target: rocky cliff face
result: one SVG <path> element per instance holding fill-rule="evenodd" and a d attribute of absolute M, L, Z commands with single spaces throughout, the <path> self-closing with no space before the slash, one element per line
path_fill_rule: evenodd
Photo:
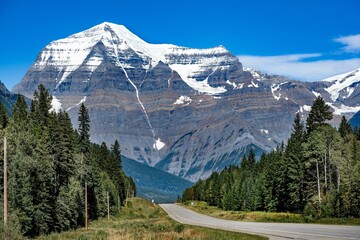
<path fill-rule="evenodd" d="M 11 93 L 1 81 L 0 82 L 0 101 L 5 107 L 9 115 L 12 111 L 12 108 L 15 104 L 18 97 L 18 94 Z M 27 98 L 26 100 L 28 100 Z"/>
<path fill-rule="evenodd" d="M 337 98 L 332 87 L 337 80 L 306 83 L 290 80 L 280 76 L 270 76 L 251 69 L 243 69 L 239 60 L 222 46 L 208 49 L 195 49 L 166 44 L 148 44 L 122 26 L 109 23 L 103 23 L 85 31 L 51 43 L 42 50 L 20 83 L 14 87 L 13 92 L 19 92 L 31 98 L 38 84 L 42 83 L 54 96 L 53 102 L 69 113 L 76 127 L 78 106 L 84 102 L 89 109 L 91 120 L 91 137 L 93 141 L 111 144 L 118 138 L 122 145 L 122 153 L 127 157 L 193 181 L 206 177 L 213 171 L 218 171 L 230 164 L 238 163 L 240 157 L 252 147 L 259 153 L 273 149 L 289 136 L 294 114 L 300 111 L 305 116 L 317 94 L 322 94 L 335 108 L 340 109 L 347 104 L 347 112 L 355 111 L 360 102 L 356 97 L 360 88 L 355 80 L 350 84 L 354 90 L 349 90 L 346 95 L 341 89 Z"/>

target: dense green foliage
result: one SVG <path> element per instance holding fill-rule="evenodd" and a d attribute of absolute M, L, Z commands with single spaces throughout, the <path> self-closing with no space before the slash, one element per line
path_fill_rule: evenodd
<path fill-rule="evenodd" d="M 219 173 L 213 173 L 208 179 L 199 181 L 192 187 L 184 191 L 182 201 L 193 200 L 206 201 L 209 205 L 217 206 L 225 210 L 293 212 L 302 213 L 313 218 L 326 217 L 360 217 L 360 144 L 358 136 L 358 130 L 354 133 L 344 117 L 338 131 L 324 121 L 331 119 L 329 108 L 319 96 L 314 102 L 307 121 L 307 128 L 302 121 L 298 113 L 295 118 L 291 135 L 287 145 L 280 146 L 275 150 L 267 154 L 263 154 L 257 163 L 251 150 L 249 155 L 242 158 L 240 166 L 232 166 Z"/>
<path fill-rule="evenodd" d="M 35 92 L 29 113 L 24 97 L 19 97 L 13 109 L 13 116 L 7 120 L 0 104 L 0 135 L 1 139 L 6 135 L 8 143 L 9 174 L 9 202 L 10 222 L 17 226 L 22 235 L 30 237 L 77 228 L 84 225 L 85 204 L 84 199 L 84 187 L 86 181 L 88 188 L 88 207 L 90 220 L 107 215 L 107 191 L 110 196 L 110 209 L 112 214 L 116 213 L 124 202 L 128 189 L 135 189 L 133 180 L 125 175 L 121 167 L 120 146 L 116 140 L 111 151 L 104 143 L 100 145 L 89 143 L 90 119 L 86 107 L 82 105 L 79 112 L 79 131 L 73 129 L 68 114 L 63 111 L 56 112 L 51 109 L 52 97 L 44 87 L 40 84 L 39 92 Z M 1 189 L 3 184 L 3 178 L 1 173 Z M 1 200 L 4 194 L 1 190 Z M 3 153 L 3 142 L 1 150 Z M 132 191 L 132 195 L 136 192 Z"/>

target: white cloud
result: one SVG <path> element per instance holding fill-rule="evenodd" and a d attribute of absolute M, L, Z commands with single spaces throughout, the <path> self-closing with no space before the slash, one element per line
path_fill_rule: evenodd
<path fill-rule="evenodd" d="M 335 38 L 334 41 L 337 42 L 341 43 L 341 44 L 345 45 L 342 49 L 347 52 L 360 52 L 360 34 L 355 34 L 357 35 L 342 36 L 344 37 Z"/>
<path fill-rule="evenodd" d="M 241 55 L 237 57 L 244 66 L 256 69 L 266 73 L 272 74 L 283 75 L 292 78 L 305 81 L 313 81 L 325 79 L 325 78 L 351 71 L 360 67 L 360 58 L 354 58 L 343 60 L 320 60 L 310 61 L 309 59 L 323 56 L 319 53 L 314 53 L 310 54 L 296 54 L 273 56 L 261 56 Z M 306 58 L 308 61 L 304 61 Z"/>

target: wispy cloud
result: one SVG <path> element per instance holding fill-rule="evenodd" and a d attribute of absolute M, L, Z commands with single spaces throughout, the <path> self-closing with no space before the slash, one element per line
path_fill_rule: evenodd
<path fill-rule="evenodd" d="M 311 58 L 321 57 L 323 55 L 319 53 L 314 53 L 310 54 L 295 54 L 275 56 L 260 56 L 242 55 L 238 56 L 239 59 L 245 67 L 250 67 L 267 73 L 287 76 L 296 79 L 306 81 L 313 81 L 325 79 L 325 78 L 344 73 L 360 67 L 360 58 L 354 58 L 343 60 L 312 60 Z"/>
<path fill-rule="evenodd" d="M 338 42 L 344 45 L 345 45 L 342 49 L 347 52 L 360 52 L 360 34 L 356 34 L 356 35 L 343 36 L 338 38 L 332 39 L 336 42 Z"/>

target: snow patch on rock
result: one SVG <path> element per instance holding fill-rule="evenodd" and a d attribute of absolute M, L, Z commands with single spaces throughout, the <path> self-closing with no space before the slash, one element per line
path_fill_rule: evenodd
<path fill-rule="evenodd" d="M 333 114 L 336 115 L 342 115 L 346 113 L 355 113 L 359 111 L 360 111 L 360 106 L 352 107 L 347 106 L 342 104 L 339 106 L 335 106 L 335 104 L 327 102 L 326 104 L 330 106 L 334 110 Z"/>
<path fill-rule="evenodd" d="M 281 97 L 281 93 L 280 92 L 277 96 L 275 93 L 275 92 L 280 90 L 280 85 L 276 84 L 272 84 L 271 87 L 271 91 L 274 98 L 274 99 L 278 101 L 278 99 L 279 101 Z"/>
<path fill-rule="evenodd" d="M 157 150 L 161 150 L 165 145 L 166 144 L 162 142 L 160 138 L 158 138 L 153 145 L 153 148 Z"/>
<path fill-rule="evenodd" d="M 312 92 L 316 97 L 321 96 L 321 94 L 317 92 L 313 91 Z"/>
<path fill-rule="evenodd" d="M 179 105 L 184 104 L 189 105 L 192 101 L 192 99 L 190 97 L 182 95 L 182 96 L 179 97 L 174 103 L 175 105 Z"/>
<path fill-rule="evenodd" d="M 256 79 L 256 80 L 260 80 L 262 79 L 262 75 L 261 77 L 260 72 L 252 68 L 244 68 L 243 70 L 247 72 L 251 73 L 252 77 Z"/>
<path fill-rule="evenodd" d="M 51 106 L 52 106 L 49 111 L 50 112 L 54 112 L 59 113 L 62 108 L 60 100 L 59 100 L 54 96 L 52 96 Z"/>
<path fill-rule="evenodd" d="M 83 103 L 85 103 L 87 97 L 85 95 L 84 98 L 81 99 L 79 103 L 78 103 L 74 106 L 68 108 L 66 111 L 68 111 L 75 107 L 79 106 Z"/>
<path fill-rule="evenodd" d="M 325 81 L 334 83 L 329 87 L 324 89 L 330 94 L 330 95 L 333 102 L 335 102 L 339 97 L 339 93 L 343 90 L 352 86 L 355 84 L 360 84 L 360 69 L 358 69 L 354 71 L 332 77 L 330 78 L 322 80 Z M 347 93 L 348 93 L 347 97 L 349 97 L 352 93 L 351 89 L 347 89 Z"/>
<path fill-rule="evenodd" d="M 217 68 L 213 69 L 211 73 L 203 80 L 198 82 L 194 76 L 194 73 L 201 72 L 203 71 L 203 64 L 173 64 L 169 66 L 179 74 L 182 79 L 192 88 L 197 91 L 202 93 L 206 93 L 210 95 L 219 94 L 223 93 L 227 91 L 224 87 L 211 87 L 208 82 L 209 77 L 213 74 L 214 74 L 217 69 Z"/>
<path fill-rule="evenodd" d="M 305 106 L 300 106 L 299 112 L 298 110 L 296 113 L 300 113 L 298 112 L 303 113 L 305 112 L 303 111 L 310 112 L 311 108 L 311 106 L 307 105 L 303 105 Z"/>
<path fill-rule="evenodd" d="M 266 134 L 270 133 L 269 132 L 269 130 L 265 129 L 260 129 L 260 132 Z"/>
<path fill-rule="evenodd" d="M 234 90 L 235 89 L 242 89 L 244 84 L 244 83 L 237 84 L 228 80 L 227 79 L 226 84 L 227 84 L 232 86 Z"/>

